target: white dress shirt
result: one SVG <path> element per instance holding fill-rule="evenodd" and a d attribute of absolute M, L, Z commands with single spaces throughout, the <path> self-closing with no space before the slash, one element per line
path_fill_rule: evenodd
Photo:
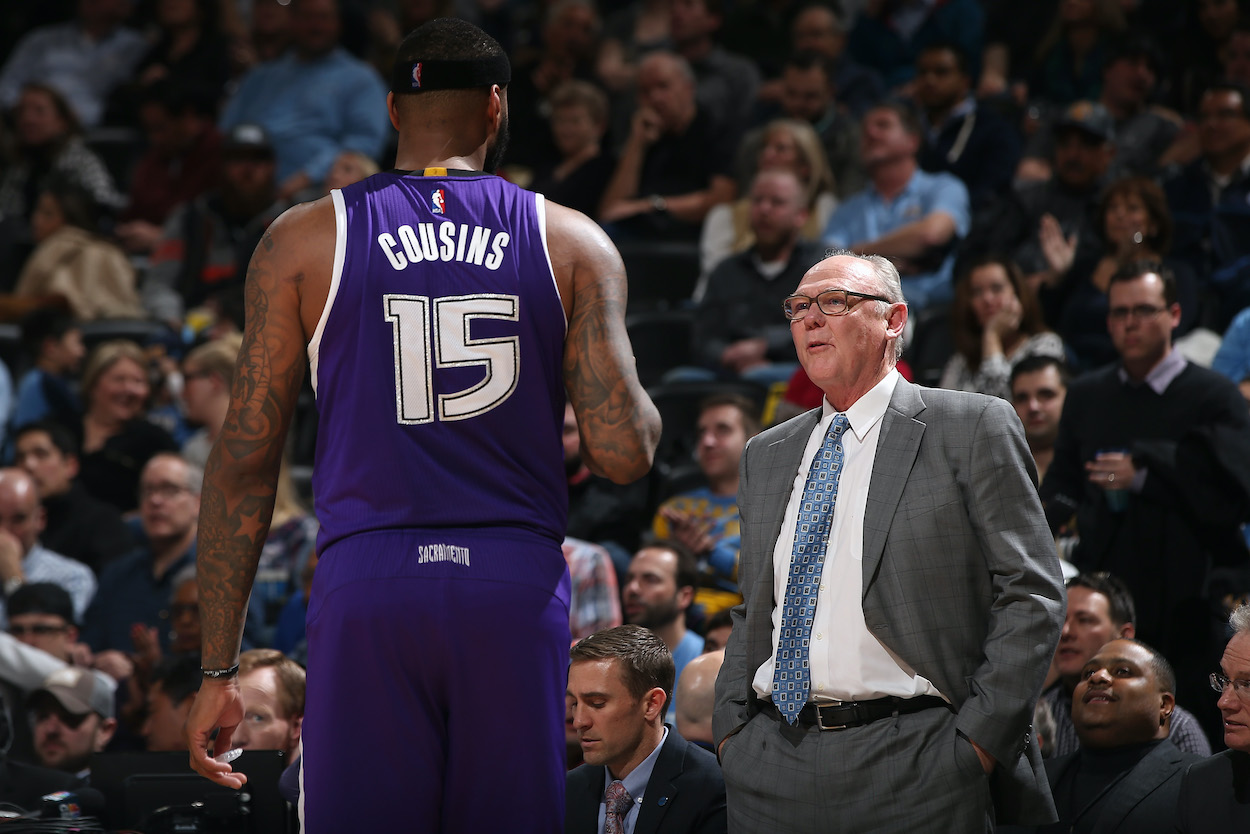
<path fill-rule="evenodd" d="M 911 697 L 940 694 L 930 681 L 920 676 L 876 639 L 865 625 L 862 603 L 862 568 L 865 512 L 881 425 L 900 375 L 893 370 L 845 412 L 851 429 L 842 436 L 844 458 L 819 589 L 810 642 L 811 701 L 858 701 L 888 696 Z M 812 462 L 836 413 L 826 398 L 821 419 L 811 434 L 795 477 L 781 532 L 774 548 L 774 600 L 784 600 L 789 579 L 796 525 L 805 482 Z M 770 700 L 780 631 L 782 605 L 774 605 L 772 620 L 772 657 L 758 668 L 753 680 L 754 691 L 762 698 Z"/>

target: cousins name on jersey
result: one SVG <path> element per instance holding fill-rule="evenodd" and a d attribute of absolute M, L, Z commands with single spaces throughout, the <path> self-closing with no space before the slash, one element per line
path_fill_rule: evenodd
<path fill-rule="evenodd" d="M 402 270 L 413 264 L 425 261 L 464 262 L 497 270 L 503 262 L 504 252 L 510 242 L 510 234 L 504 231 L 495 232 L 486 227 L 444 221 L 440 223 L 420 222 L 414 225 L 403 224 L 394 233 L 384 232 L 378 235 L 377 242 L 395 270 Z"/>

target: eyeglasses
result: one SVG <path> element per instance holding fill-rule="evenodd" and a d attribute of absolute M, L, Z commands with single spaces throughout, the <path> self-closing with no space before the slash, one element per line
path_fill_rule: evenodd
<path fill-rule="evenodd" d="M 170 483 L 159 483 L 161 484 L 141 485 L 139 489 L 139 497 L 141 501 L 150 499 L 154 497 L 159 497 L 165 500 L 171 500 L 184 493 L 191 491 L 188 487 Z"/>
<path fill-rule="evenodd" d="M 69 626 L 61 625 L 41 624 L 27 625 L 13 624 L 8 627 L 8 631 L 12 636 L 21 637 L 27 634 L 35 636 L 44 636 L 66 632 Z"/>
<path fill-rule="evenodd" d="M 1209 682 L 1212 689 L 1222 695 L 1225 690 L 1231 685 L 1235 694 L 1244 701 L 1250 702 L 1250 680 L 1240 679 L 1231 679 L 1220 673 L 1211 673 L 1209 676 Z"/>
<path fill-rule="evenodd" d="M 199 616 L 199 610 L 198 604 L 191 604 L 177 603 L 169 606 L 169 608 L 161 612 L 162 618 L 173 620 L 185 615 L 190 615 Z"/>
<path fill-rule="evenodd" d="M 1125 323 L 1130 317 L 1138 320 L 1143 320 L 1151 318 L 1167 310 L 1166 306 L 1162 307 L 1153 305 L 1142 304 L 1129 307 L 1113 307 L 1108 312 L 1108 320 Z"/>
<path fill-rule="evenodd" d="M 830 289 L 820 293 L 815 298 L 801 294 L 792 295 L 783 301 L 783 312 L 786 318 L 792 322 L 801 320 L 807 316 L 814 301 L 821 311 L 828 316 L 846 315 L 861 300 L 872 300 L 890 303 L 889 299 L 881 296 L 840 289 Z M 859 299 L 853 303 L 852 298 Z"/>

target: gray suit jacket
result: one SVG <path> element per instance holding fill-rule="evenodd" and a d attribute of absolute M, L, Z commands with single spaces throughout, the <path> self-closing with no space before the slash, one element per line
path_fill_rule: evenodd
<path fill-rule="evenodd" d="M 863 612 L 872 634 L 953 701 L 959 731 L 986 749 L 999 763 L 990 781 L 999 823 L 1044 823 L 1055 817 L 1039 753 L 1031 742 L 1031 716 L 1062 625 L 1066 601 L 1057 554 L 1037 496 L 1035 468 L 1017 415 L 1005 400 L 981 395 L 919 387 L 900 379 L 883 420 L 867 501 L 863 550 Z M 805 445 L 822 412 L 816 409 L 754 437 L 743 454 L 740 483 L 741 545 L 738 583 L 746 601 L 732 610 L 733 628 L 718 681 L 713 733 L 720 740 L 741 729 L 759 708 L 751 686 L 755 670 L 772 654 L 773 551 Z"/>

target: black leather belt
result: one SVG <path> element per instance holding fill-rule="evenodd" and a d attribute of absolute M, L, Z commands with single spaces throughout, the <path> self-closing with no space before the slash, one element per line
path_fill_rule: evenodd
<path fill-rule="evenodd" d="M 808 702 L 799 713 L 797 724 L 806 727 L 817 727 L 823 731 L 844 729 L 866 725 L 877 720 L 899 714 L 908 714 L 935 707 L 950 708 L 946 701 L 937 696 L 927 695 L 911 698 L 903 698 L 893 696 L 858 702 L 845 702 L 823 705 Z M 784 720 L 775 705 L 770 701 L 760 700 L 761 709 L 772 717 Z"/>

